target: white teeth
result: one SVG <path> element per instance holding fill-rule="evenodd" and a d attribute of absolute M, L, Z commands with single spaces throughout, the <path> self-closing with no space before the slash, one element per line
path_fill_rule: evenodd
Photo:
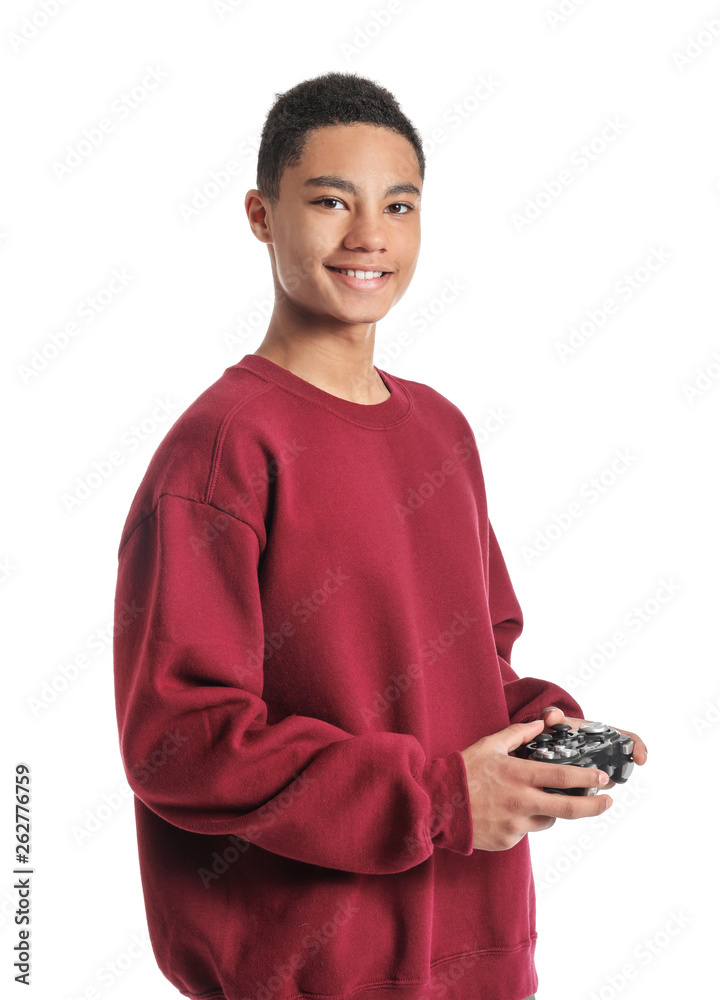
<path fill-rule="evenodd" d="M 346 269 L 336 269 L 341 273 L 350 276 L 354 276 L 361 279 L 380 277 L 385 272 L 379 271 L 365 271 Z"/>

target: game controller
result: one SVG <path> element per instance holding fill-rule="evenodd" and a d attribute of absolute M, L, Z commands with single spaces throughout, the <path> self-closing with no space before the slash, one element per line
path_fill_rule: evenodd
<path fill-rule="evenodd" d="M 529 760 L 570 765 L 581 767 L 593 767 L 605 771 L 615 783 L 621 784 L 627 781 L 634 767 L 633 756 L 634 740 L 603 723 L 586 721 L 575 730 L 567 723 L 553 725 L 551 733 L 543 733 L 512 751 L 513 755 Z M 570 795 L 593 795 L 599 790 L 595 787 L 561 789 L 544 787 L 545 792 Z"/>

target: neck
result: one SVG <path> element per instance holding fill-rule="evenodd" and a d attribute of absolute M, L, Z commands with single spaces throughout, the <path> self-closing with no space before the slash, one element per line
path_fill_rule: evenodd
<path fill-rule="evenodd" d="M 389 398 L 390 393 L 373 365 L 374 330 L 371 339 L 357 342 L 325 337 L 298 336 L 287 337 L 269 328 L 260 346 L 254 353 L 267 358 L 321 389 L 349 401 L 365 404 L 374 404 Z"/>

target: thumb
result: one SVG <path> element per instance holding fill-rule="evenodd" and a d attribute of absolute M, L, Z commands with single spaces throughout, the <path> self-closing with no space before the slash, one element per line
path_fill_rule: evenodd
<path fill-rule="evenodd" d="M 543 731 L 545 725 L 544 721 L 541 719 L 523 723 L 516 723 L 512 724 L 497 734 L 498 739 L 497 748 L 508 752 L 520 746 L 521 744 L 529 741 Z"/>

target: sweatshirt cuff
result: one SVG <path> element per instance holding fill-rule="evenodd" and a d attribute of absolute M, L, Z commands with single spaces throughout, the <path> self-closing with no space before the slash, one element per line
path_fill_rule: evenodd
<path fill-rule="evenodd" d="M 422 773 L 422 784 L 430 798 L 431 804 L 429 824 L 429 836 L 434 846 L 449 849 L 464 855 L 470 855 L 472 851 L 473 830 L 469 791 L 465 763 L 460 751 L 455 751 L 445 757 L 436 758 L 426 763 Z"/>

